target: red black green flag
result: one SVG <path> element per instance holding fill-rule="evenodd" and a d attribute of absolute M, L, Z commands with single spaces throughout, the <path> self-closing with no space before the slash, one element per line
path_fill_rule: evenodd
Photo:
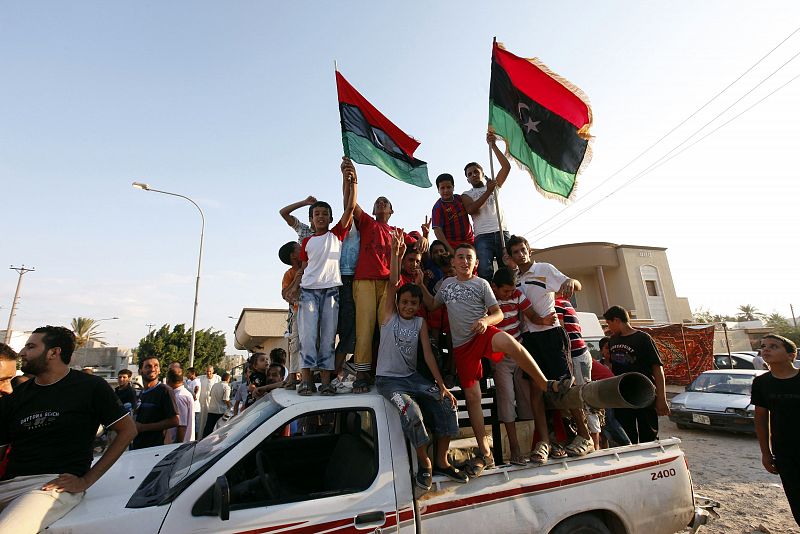
<path fill-rule="evenodd" d="M 401 181 L 421 187 L 431 187 L 426 162 L 415 159 L 413 153 L 420 144 L 401 130 L 381 113 L 347 82 L 337 70 L 336 79 L 341 119 L 342 136 L 345 155 L 358 163 L 376 166 L 388 174 Z"/>
<path fill-rule="evenodd" d="M 531 175 L 538 191 L 546 197 L 567 201 L 574 197 L 578 176 L 591 159 L 591 153 L 589 129 L 592 122 L 592 114 L 588 99 L 582 91 L 571 83 L 553 72 L 535 58 L 528 59 L 515 56 L 495 42 L 493 46 L 490 93 L 489 127 L 507 142 L 507 153 Z"/>

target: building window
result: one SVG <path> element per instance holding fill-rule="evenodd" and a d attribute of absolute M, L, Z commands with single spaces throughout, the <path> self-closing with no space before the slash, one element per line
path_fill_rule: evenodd
<path fill-rule="evenodd" d="M 657 288 L 656 280 L 645 280 L 647 295 L 651 297 L 655 297 L 659 296 Z"/>

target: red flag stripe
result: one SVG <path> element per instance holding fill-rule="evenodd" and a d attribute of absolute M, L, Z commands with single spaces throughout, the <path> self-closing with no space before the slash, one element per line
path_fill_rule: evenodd
<path fill-rule="evenodd" d="M 414 152 L 420 143 L 406 134 L 379 111 L 371 104 L 336 70 L 336 82 L 339 102 L 349 104 L 360 109 L 362 113 L 370 125 L 383 131 L 398 145 L 403 152 L 412 158 Z"/>
<path fill-rule="evenodd" d="M 565 86 L 528 59 L 519 57 L 501 48 L 498 43 L 494 43 L 493 50 L 493 58 L 506 72 L 514 86 L 527 96 L 546 108 L 573 124 L 579 129 L 590 122 L 590 111 L 587 103 Z"/>

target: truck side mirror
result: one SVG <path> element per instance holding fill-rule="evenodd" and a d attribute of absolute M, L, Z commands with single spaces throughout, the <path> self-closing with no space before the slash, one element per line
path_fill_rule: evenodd
<path fill-rule="evenodd" d="M 229 520 L 230 512 L 230 488 L 226 477 L 225 475 L 217 477 L 214 487 L 213 494 L 213 510 L 218 513 L 221 520 L 225 521 Z"/>

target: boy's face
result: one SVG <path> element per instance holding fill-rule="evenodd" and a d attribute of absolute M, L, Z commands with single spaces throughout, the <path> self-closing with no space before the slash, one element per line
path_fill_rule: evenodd
<path fill-rule="evenodd" d="M 607 325 L 608 329 L 613 335 L 617 335 L 621 334 L 622 330 L 622 321 L 618 318 L 614 318 L 616 319 L 607 320 Z"/>
<path fill-rule="evenodd" d="M 118 375 L 118 385 L 121 389 L 122 388 L 126 387 L 129 383 L 130 379 L 128 375 L 123 373 Z"/>
<path fill-rule="evenodd" d="M 439 259 L 447 254 L 447 250 L 444 246 L 440 244 L 436 244 L 430 248 L 430 255 L 434 262 L 439 263 Z"/>
<path fill-rule="evenodd" d="M 373 215 L 377 217 L 384 216 L 388 218 L 393 212 L 390 201 L 385 197 L 378 197 L 374 204 L 373 211 Z"/>
<path fill-rule="evenodd" d="M 420 267 L 421 263 L 421 254 L 412 252 L 405 256 L 402 262 L 402 272 L 407 275 L 412 275 L 418 271 Z"/>
<path fill-rule="evenodd" d="M 530 263 L 530 252 L 527 246 L 523 243 L 519 243 L 511 246 L 511 259 L 518 265 L 526 264 Z"/>
<path fill-rule="evenodd" d="M 443 180 L 438 186 L 438 190 L 440 194 L 441 199 L 445 201 L 449 201 L 453 199 L 454 184 L 447 180 Z"/>
<path fill-rule="evenodd" d="M 195 371 L 189 371 L 187 374 L 187 375 L 190 380 L 194 380 L 196 377 L 197 376 Z"/>
<path fill-rule="evenodd" d="M 270 384 L 279 382 L 283 379 L 280 368 L 276 367 L 269 367 L 267 374 L 267 380 Z"/>
<path fill-rule="evenodd" d="M 301 248 L 299 244 L 297 244 L 290 255 L 289 259 L 291 264 L 294 265 L 298 260 L 298 256 Z"/>
<path fill-rule="evenodd" d="M 410 292 L 406 291 L 399 296 L 397 303 L 398 314 L 404 319 L 412 319 L 416 314 L 420 305 L 420 300 L 412 295 Z"/>
<path fill-rule="evenodd" d="M 260 354 L 256 359 L 253 364 L 253 370 L 263 373 L 267 369 L 268 361 L 268 356 L 265 354 Z"/>
<path fill-rule="evenodd" d="M 324 206 L 314 207 L 312 211 L 310 221 L 313 228 L 317 231 L 327 231 L 332 221 L 330 210 Z"/>
<path fill-rule="evenodd" d="M 514 292 L 515 287 L 511 285 L 504 285 L 498 286 L 492 282 L 491 286 L 496 299 L 501 300 L 509 300 Z"/>
<path fill-rule="evenodd" d="M 609 346 L 610 345 L 606 344 L 600 349 L 600 351 L 604 360 L 606 360 L 606 361 L 610 359 L 610 355 Z"/>
<path fill-rule="evenodd" d="M 796 355 L 788 352 L 781 341 L 771 338 L 764 338 L 761 343 L 761 355 L 765 363 L 770 364 L 791 363 L 794 359 Z"/>
<path fill-rule="evenodd" d="M 460 248 L 455 251 L 455 254 L 452 260 L 452 265 L 458 278 L 464 280 L 469 279 L 473 276 L 474 270 L 478 263 L 473 250 L 468 248 Z"/>
<path fill-rule="evenodd" d="M 482 170 L 479 166 L 474 165 L 467 167 L 465 173 L 468 181 L 472 186 L 479 187 L 482 185 L 484 175 Z"/>

